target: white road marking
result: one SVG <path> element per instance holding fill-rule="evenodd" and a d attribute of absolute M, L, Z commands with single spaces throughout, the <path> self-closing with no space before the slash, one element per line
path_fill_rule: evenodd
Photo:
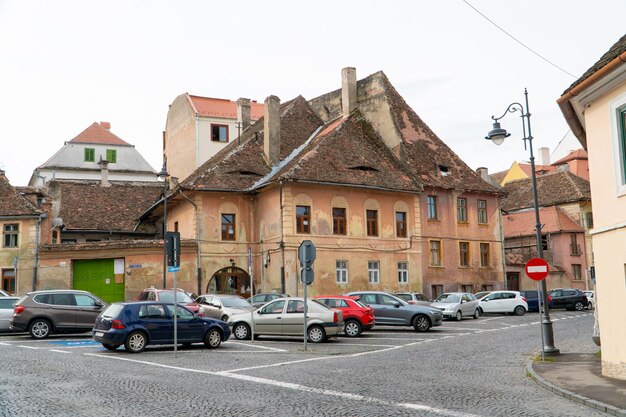
<path fill-rule="evenodd" d="M 245 346 L 257 348 L 270 350 L 278 352 L 288 352 L 288 350 L 265 346 L 261 346 L 253 344 L 238 342 L 227 342 L 230 344 Z"/>
<path fill-rule="evenodd" d="M 53 349 L 48 350 L 52 352 L 65 353 L 72 353 L 72 352 L 61 350 Z"/>
<path fill-rule="evenodd" d="M 29 349 L 36 350 L 41 348 L 38 347 L 28 346 L 22 345 L 17 345 L 17 347 L 19 347 Z"/>
<path fill-rule="evenodd" d="M 10 343 L 0 342 L 0 345 L 7 346 L 11 346 L 11 345 Z"/>

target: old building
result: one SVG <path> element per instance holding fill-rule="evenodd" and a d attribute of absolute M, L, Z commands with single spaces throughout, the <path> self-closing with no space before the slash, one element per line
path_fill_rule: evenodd
<path fill-rule="evenodd" d="M 499 208 L 500 189 L 489 184 L 467 166 L 430 130 L 401 97 L 381 71 L 357 82 L 354 68 L 345 68 L 342 73 L 342 88 L 308 101 L 301 97 L 283 103 L 275 96 L 268 97 L 264 104 L 264 117 L 243 130 L 241 137 L 227 145 L 172 189 L 168 207 L 167 230 L 178 230 L 183 238 L 197 241 L 200 252 L 199 286 L 210 291 L 250 293 L 250 271 L 258 291 L 283 291 L 295 295 L 302 291 L 298 278 L 297 248 L 302 240 L 311 240 L 318 246 L 313 293 L 341 293 L 355 289 L 406 290 L 423 291 L 432 296 L 444 291 L 504 287 Z M 163 206 L 156 205 L 143 216 L 144 221 L 160 223 Z M 166 144 L 166 155 L 168 163 L 181 157 Z"/>
<path fill-rule="evenodd" d="M 606 53 L 563 93 L 558 103 L 571 129 L 588 153 L 591 188 L 594 201 L 594 220 L 591 232 L 597 283 L 597 308 L 602 348 L 602 372 L 605 376 L 626 380 L 626 327 L 623 319 L 624 301 L 626 297 L 626 253 L 624 249 L 626 239 L 626 34 L 614 44 Z"/>

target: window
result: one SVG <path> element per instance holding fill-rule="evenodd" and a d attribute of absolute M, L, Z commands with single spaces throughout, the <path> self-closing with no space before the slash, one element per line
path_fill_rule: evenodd
<path fill-rule="evenodd" d="M 19 224 L 4 224 L 3 229 L 3 247 L 18 247 L 18 240 Z"/>
<path fill-rule="evenodd" d="M 378 296 L 379 300 L 379 304 L 384 305 L 394 306 L 398 304 L 399 304 L 398 300 L 388 295 L 383 294 L 379 294 Z"/>
<path fill-rule="evenodd" d="M 376 210 L 366 210 L 367 230 L 367 235 L 370 236 L 378 236 L 377 223 L 377 219 L 378 211 Z"/>
<path fill-rule="evenodd" d="M 217 142 L 228 142 L 229 139 L 228 134 L 228 126 L 224 125 L 212 124 L 211 127 L 211 140 Z"/>
<path fill-rule="evenodd" d="M 75 294 L 74 296 L 76 305 L 79 306 L 87 306 L 92 307 L 96 305 L 96 300 L 89 296 L 82 294 Z"/>
<path fill-rule="evenodd" d="M 576 233 L 572 233 L 571 235 L 570 233 L 570 255 L 575 256 L 580 256 L 582 253 L 580 246 L 577 241 L 577 235 Z"/>
<path fill-rule="evenodd" d="M 289 314 L 290 313 L 304 313 L 304 302 L 300 300 L 290 300 L 288 304 L 287 311 L 285 311 Z"/>
<path fill-rule="evenodd" d="M 142 305 L 137 316 L 141 319 L 166 319 L 167 317 L 164 309 L 162 305 Z"/>
<path fill-rule="evenodd" d="M 235 241 L 235 214 L 222 214 L 221 217 L 222 226 L 221 237 L 222 240 L 231 241 Z"/>
<path fill-rule="evenodd" d="M 618 147 L 615 148 L 619 150 L 619 166 L 617 170 L 620 174 L 621 179 L 620 184 L 622 189 L 625 183 L 626 185 L 626 106 L 622 106 L 621 108 L 617 109 L 618 126 L 618 130 L 617 135 L 619 139 Z"/>
<path fill-rule="evenodd" d="M 588 229 L 592 229 L 593 227 L 593 216 L 592 212 L 587 212 L 586 214 L 585 212 L 586 226 Z"/>
<path fill-rule="evenodd" d="M 87 162 L 95 162 L 95 149 L 93 148 L 84 148 L 84 161 Z"/>
<path fill-rule="evenodd" d="M 480 266 L 483 267 L 489 267 L 490 265 L 489 259 L 490 257 L 489 243 L 480 243 Z"/>
<path fill-rule="evenodd" d="M 473 293 L 473 285 L 466 284 L 468 285 L 461 285 L 461 292 L 469 293 Z"/>
<path fill-rule="evenodd" d="M 467 199 L 465 198 L 457 198 L 457 221 L 460 222 L 467 222 Z"/>
<path fill-rule="evenodd" d="M 579 264 L 573 264 L 571 265 L 572 269 L 573 280 L 582 280 L 581 267 L 581 265 Z"/>
<path fill-rule="evenodd" d="M 408 283 L 408 263 L 406 262 L 398 262 L 397 264 L 398 272 L 397 270 L 398 278 L 398 283 L 404 284 Z"/>
<path fill-rule="evenodd" d="M 493 285 L 487 284 L 483 284 L 481 287 L 481 291 L 493 291 Z"/>
<path fill-rule="evenodd" d="M 306 234 L 310 233 L 310 206 L 296 206 L 296 229 L 297 233 L 301 233 Z"/>
<path fill-rule="evenodd" d="M 116 159 L 117 153 L 118 152 L 114 149 L 107 149 L 106 152 L 106 160 L 110 163 L 116 163 L 117 157 Z"/>
<path fill-rule="evenodd" d="M 175 232 L 179 232 L 179 224 L 177 220 L 175 223 L 174 221 L 174 230 Z"/>
<path fill-rule="evenodd" d="M 260 313 L 263 314 L 282 314 L 285 303 L 285 300 L 280 300 L 266 305 L 265 307 L 261 309 Z"/>
<path fill-rule="evenodd" d="M 487 204 L 486 200 L 477 200 L 477 215 L 478 223 L 481 224 L 486 224 L 487 222 Z"/>
<path fill-rule="evenodd" d="M 13 294 L 15 293 L 16 285 L 16 278 L 14 269 L 2 269 L 1 274 L 1 281 L 2 289 L 7 292 Z"/>
<path fill-rule="evenodd" d="M 428 195 L 427 198 L 427 208 L 428 220 L 437 220 L 438 218 L 437 205 L 437 196 L 432 195 Z"/>
<path fill-rule="evenodd" d="M 399 237 L 406 238 L 407 236 L 407 214 L 404 212 L 396 212 L 396 236 Z"/>
<path fill-rule="evenodd" d="M 333 234 L 338 235 L 346 235 L 346 208 L 332 208 L 333 224 Z"/>
<path fill-rule="evenodd" d="M 435 300 L 437 298 L 442 294 L 443 294 L 443 285 L 432 285 L 431 288 L 431 299 Z"/>
<path fill-rule="evenodd" d="M 441 241 L 439 240 L 431 240 L 430 242 L 429 240 L 430 258 L 430 266 L 441 266 Z"/>
<path fill-rule="evenodd" d="M 368 261 L 368 280 L 370 284 L 378 284 L 380 281 L 379 276 L 380 278 L 379 261 Z"/>
<path fill-rule="evenodd" d="M 466 267 L 470 266 L 469 249 L 469 242 L 459 242 L 459 248 L 460 266 L 465 267 Z"/>
<path fill-rule="evenodd" d="M 348 262 L 344 260 L 337 260 L 336 263 L 336 283 L 341 284 L 347 284 L 348 280 L 348 269 L 347 264 Z"/>

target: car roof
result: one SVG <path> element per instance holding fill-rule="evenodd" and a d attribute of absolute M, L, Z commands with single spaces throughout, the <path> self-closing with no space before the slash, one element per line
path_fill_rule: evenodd
<path fill-rule="evenodd" d="M 90 293 L 91 292 L 81 290 L 67 289 L 55 289 L 51 290 L 45 290 L 31 291 L 26 293 L 26 295 L 29 295 L 34 294 L 34 295 L 46 293 L 72 293 L 83 294 L 94 295 Z"/>
<path fill-rule="evenodd" d="M 357 297 L 353 296 L 345 295 L 322 295 L 320 296 L 316 296 L 312 298 L 314 299 L 329 298 L 344 299 L 353 300 L 357 300 Z"/>

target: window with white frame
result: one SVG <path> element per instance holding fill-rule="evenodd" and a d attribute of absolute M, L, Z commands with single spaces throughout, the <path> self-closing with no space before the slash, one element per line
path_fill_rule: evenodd
<path fill-rule="evenodd" d="M 368 282 L 371 284 L 378 284 L 380 281 L 380 266 L 379 261 L 368 261 Z"/>
<path fill-rule="evenodd" d="M 408 283 L 408 263 L 406 262 L 398 262 L 397 265 L 398 283 L 404 284 Z"/>
<path fill-rule="evenodd" d="M 347 284 L 348 282 L 348 262 L 345 260 L 337 260 L 336 263 L 336 283 L 341 284 Z"/>

